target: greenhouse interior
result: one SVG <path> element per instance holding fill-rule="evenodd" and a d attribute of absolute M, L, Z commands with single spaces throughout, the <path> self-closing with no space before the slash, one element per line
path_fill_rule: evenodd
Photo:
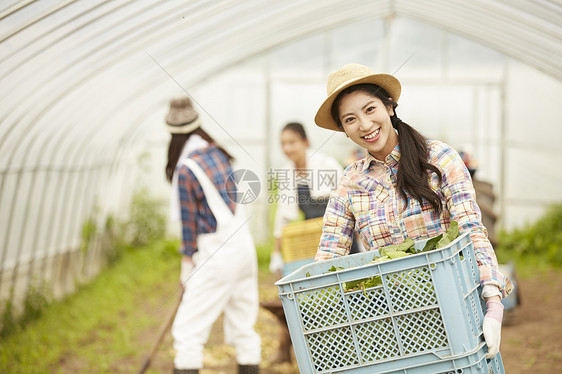
<path fill-rule="evenodd" d="M 271 244 L 275 206 L 271 202 L 271 173 L 287 164 L 279 136 L 287 122 L 303 123 L 312 149 L 334 157 L 345 169 L 358 148 L 343 134 L 315 126 L 314 115 L 326 97 L 326 77 L 344 64 L 358 63 L 399 78 L 402 88 L 398 110 L 401 118 L 429 139 L 438 139 L 472 158 L 475 180 L 486 184 L 493 192 L 482 213 L 492 217 L 489 230 L 497 235 L 530 226 L 562 200 L 562 107 L 558 101 L 562 96 L 562 4 L 556 0 L 415 0 L 261 0 L 134 0 L 4 0 L 0 5 L 0 78 L 1 82 L 0 166 L 0 312 L 11 306 L 16 316 L 24 311 L 30 288 L 46 285 L 53 301 L 68 298 L 111 266 L 112 235 L 125 227 L 140 199 L 156 203 L 165 223 L 165 238 L 180 238 L 181 226 L 168 220 L 171 188 L 165 173 L 170 137 L 165 121 L 172 97 L 189 96 L 198 111 L 202 128 L 234 157 L 233 169 L 251 171 L 260 183 L 251 202 L 245 205 L 250 232 L 257 246 Z M 547 373 L 562 369 L 562 356 L 555 356 L 521 364 L 503 360 L 510 373 Z M 299 372 L 277 370 L 272 366 L 264 372 Z M 553 288 L 550 294 L 559 296 L 561 288 Z M 134 372 L 112 368 L 103 372 Z M 548 249 L 560 254 L 561 247 Z"/>

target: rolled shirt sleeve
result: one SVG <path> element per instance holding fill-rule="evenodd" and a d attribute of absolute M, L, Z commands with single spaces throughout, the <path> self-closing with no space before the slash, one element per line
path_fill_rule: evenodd
<path fill-rule="evenodd" d="M 354 216 L 350 208 L 350 202 L 345 187 L 340 183 L 337 189 L 331 194 L 323 220 L 324 224 L 322 233 L 315 261 L 324 260 L 342 256 L 349 254 L 352 242 L 355 223 Z"/>
<path fill-rule="evenodd" d="M 513 289 L 512 281 L 499 271 L 497 259 L 492 246 L 487 236 L 487 231 L 481 220 L 481 212 L 476 202 L 476 194 L 468 171 L 459 155 L 453 150 L 449 148 L 444 148 L 440 151 L 435 153 L 435 163 L 443 174 L 441 190 L 447 205 L 443 207 L 450 213 L 450 219 L 458 222 L 460 232 L 469 232 L 474 247 L 475 255 L 479 268 L 481 285 L 491 284 L 497 287 L 505 298 Z"/>

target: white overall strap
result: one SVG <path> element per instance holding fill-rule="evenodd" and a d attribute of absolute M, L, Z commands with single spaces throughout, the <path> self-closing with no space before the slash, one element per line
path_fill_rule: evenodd
<path fill-rule="evenodd" d="M 192 159 L 186 158 L 183 162 L 194 174 L 201 185 L 210 208 L 214 215 L 218 225 L 222 225 L 228 222 L 233 216 L 232 212 L 221 196 L 216 188 L 207 175 L 197 163 Z"/>

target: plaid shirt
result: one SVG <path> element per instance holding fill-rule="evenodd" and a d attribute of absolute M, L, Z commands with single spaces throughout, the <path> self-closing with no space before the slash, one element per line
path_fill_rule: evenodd
<path fill-rule="evenodd" d="M 358 230 L 364 246 L 368 251 L 392 244 L 400 244 L 408 237 L 414 240 L 419 240 L 433 237 L 445 232 L 451 220 L 458 221 L 460 233 L 469 231 L 474 247 L 482 284 L 492 284 L 497 286 L 505 297 L 513 288 L 509 279 L 499 272 L 496 256 L 487 237 L 487 229 L 482 225 L 480 210 L 476 203 L 475 193 L 469 173 L 457 152 L 444 143 L 437 141 L 428 141 L 429 161 L 441 171 L 443 178 L 441 185 L 436 174 L 432 172 L 428 184 L 440 197 L 443 204 L 442 214 L 437 214 L 427 202 L 420 203 L 408 194 L 408 205 L 405 209 L 405 201 L 398 193 L 396 188 L 398 163 L 400 159 L 400 150 L 398 144 L 382 163 L 370 155 L 348 166 L 337 188 L 331 196 L 324 218 L 324 226 L 316 260 L 322 260 L 347 255 L 351 246 L 353 229 Z"/>
<path fill-rule="evenodd" d="M 197 234 L 216 233 L 217 222 L 209 206 L 201 185 L 191 170 L 182 163 L 178 163 L 178 183 L 181 213 L 182 229 L 182 244 L 181 251 L 183 255 L 192 256 L 197 250 Z M 229 197 L 229 193 L 235 190 L 235 182 L 229 177 L 232 172 L 231 166 L 226 156 L 215 145 L 211 145 L 206 148 L 194 151 L 187 156 L 194 160 L 205 172 L 217 189 L 225 202 L 234 214 L 236 205 L 235 200 Z"/>

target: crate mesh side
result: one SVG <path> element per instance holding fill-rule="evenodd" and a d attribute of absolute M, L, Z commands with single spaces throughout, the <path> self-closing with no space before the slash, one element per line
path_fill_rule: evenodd
<path fill-rule="evenodd" d="M 351 319 L 354 321 L 359 321 L 389 313 L 388 303 L 382 288 L 373 288 L 363 291 L 357 292 L 346 295 L 351 315 Z"/>
<path fill-rule="evenodd" d="M 426 266 L 405 271 L 389 274 L 385 277 L 387 288 L 389 292 L 394 312 L 406 311 L 413 309 L 437 304 L 437 299 L 432 280 L 429 268 Z"/>
<path fill-rule="evenodd" d="M 478 293 L 475 291 L 470 294 L 469 298 L 471 307 L 471 312 L 475 319 L 476 327 L 474 330 L 475 334 L 481 332 L 481 329 L 483 321 L 481 320 L 481 316 L 480 316 L 482 312 L 479 303 L 478 297 Z"/>
<path fill-rule="evenodd" d="M 311 356 L 316 372 L 323 372 L 358 364 L 359 363 L 354 344 L 350 327 L 344 327 L 306 335 Z"/>
<path fill-rule="evenodd" d="M 489 364 L 489 373 L 492 374 L 505 374 L 505 372 L 501 358 L 500 353 L 493 358 L 491 360 Z"/>
<path fill-rule="evenodd" d="M 455 370 L 439 373 L 440 374 L 499 374 L 504 372 L 496 371 L 493 366 L 492 363 L 488 364 L 486 359 L 483 358 L 476 363 L 467 367 L 461 368 Z"/>
<path fill-rule="evenodd" d="M 342 298 L 339 285 L 303 292 L 295 294 L 299 307 L 300 315 L 304 330 L 307 331 L 319 328 L 333 326 L 341 323 L 348 322 L 348 320 Z"/>
<path fill-rule="evenodd" d="M 465 319 L 468 323 L 473 334 L 477 335 L 482 332 L 481 307 L 478 298 L 479 298 L 478 291 L 474 290 L 465 298 L 464 302 L 467 315 Z M 469 289 L 478 284 L 480 279 L 477 279 L 475 273 L 476 269 L 470 256 L 464 256 L 463 260 L 458 263 L 457 270 L 457 275 L 459 279 L 462 279 L 463 275 L 462 273 L 470 272 L 471 278 L 467 280 Z M 473 317 L 475 325 L 473 325 L 472 319 Z"/>
<path fill-rule="evenodd" d="M 477 303 L 478 296 L 477 291 L 472 291 L 464 298 L 465 316 L 465 320 L 473 334 L 476 335 L 481 331 L 481 320 L 479 314 L 479 306 Z M 466 292 L 479 282 L 474 276 L 475 270 L 470 256 L 463 256 L 462 260 L 459 258 L 458 262 L 455 267 L 457 271 L 457 277 L 459 280 L 464 279 L 466 280 L 468 289 L 462 292 Z M 470 271 L 470 275 L 466 273 Z"/>
<path fill-rule="evenodd" d="M 477 264 L 474 258 L 473 257 L 468 255 L 466 256 L 463 255 L 463 260 L 468 262 L 472 276 L 472 279 L 479 283 L 480 279 L 479 278 L 479 273 Z M 468 247 L 463 251 L 473 250 L 472 246 Z"/>
<path fill-rule="evenodd" d="M 360 349 L 360 352 L 363 362 L 370 362 L 399 356 L 400 352 L 392 322 L 390 318 L 359 324 L 354 326 L 355 331 Z"/>
<path fill-rule="evenodd" d="M 411 354 L 439 348 L 447 347 L 448 345 L 445 329 L 439 309 L 433 309 L 424 311 L 397 316 L 396 321 L 405 354 Z"/>
<path fill-rule="evenodd" d="M 471 309 L 474 310 L 470 305 L 473 304 L 473 296 L 469 295 L 467 299 L 464 300 L 466 316 L 465 317 L 466 321 L 470 327 L 470 328 L 473 332 L 475 331 L 475 327 L 472 322 L 471 315 Z M 474 315 L 475 317 L 478 315 Z"/>

